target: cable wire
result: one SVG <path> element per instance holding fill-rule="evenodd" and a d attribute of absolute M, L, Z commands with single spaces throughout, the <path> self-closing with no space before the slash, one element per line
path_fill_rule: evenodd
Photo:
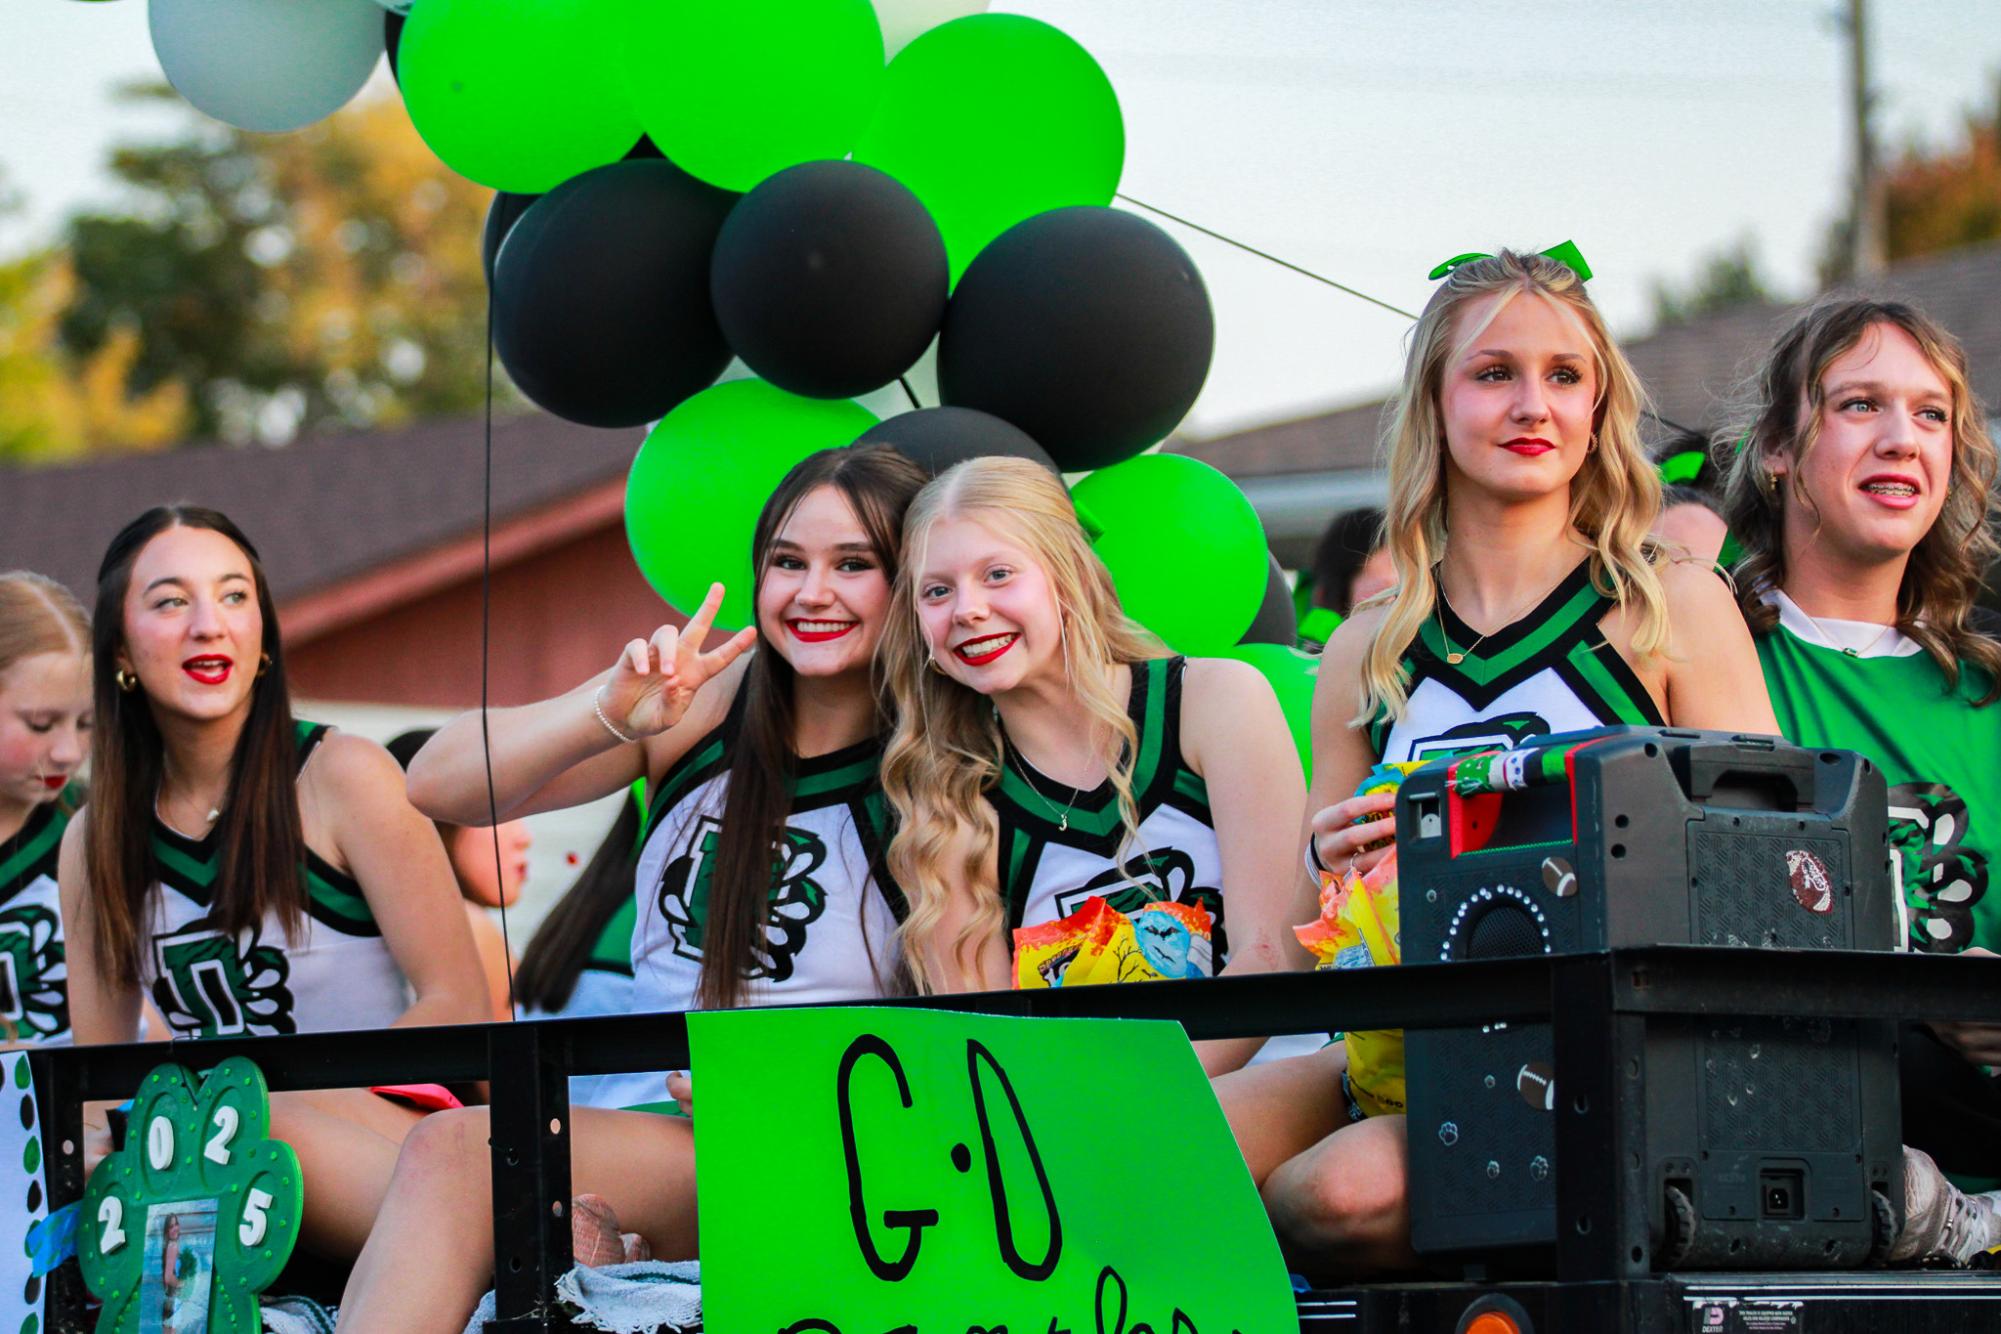
<path fill-rule="evenodd" d="M 487 313 L 485 384 L 480 666 L 480 724 L 489 816 L 489 826 L 497 886 L 504 886 L 505 878 L 498 828 L 497 797 L 493 771 L 489 725 L 489 693 L 493 447 L 493 382 L 494 350 L 492 301 L 489 293 Z M 499 907 L 505 959 L 510 1020 L 517 1004 L 514 971 L 514 960 L 508 928 L 506 894 L 501 892 Z"/>

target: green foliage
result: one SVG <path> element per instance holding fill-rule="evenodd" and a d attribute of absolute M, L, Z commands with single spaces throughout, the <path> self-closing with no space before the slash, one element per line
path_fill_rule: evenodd
<path fill-rule="evenodd" d="M 1656 327 L 1683 323 L 1741 304 L 1770 302 L 1774 299 L 1758 266 L 1754 243 L 1747 237 L 1702 259 L 1697 275 L 1684 286 L 1656 280 L 1650 287 Z"/>
<path fill-rule="evenodd" d="M 2001 239 L 2001 87 L 1990 106 L 1965 118 L 1963 143 L 1943 150 L 1912 142 L 1886 172 L 1883 180 L 1885 258 L 1893 261 Z"/>
<path fill-rule="evenodd" d="M 296 134 L 264 137 L 202 122 L 171 142 L 119 147 L 111 166 L 129 192 L 120 209 L 70 219 L 63 240 L 76 287 L 60 318 L 60 352 L 77 363 L 99 356 L 126 331 L 136 340 L 127 393 L 140 396 L 177 385 L 188 407 L 187 434 L 280 444 L 307 428 L 388 426 L 420 416 L 469 411 L 481 403 L 485 371 L 484 298 L 478 238 L 488 193 L 445 170 L 422 144 L 395 99 L 363 97 L 335 116 Z M 98 428 L 78 448 L 129 447 L 130 435 Z"/>

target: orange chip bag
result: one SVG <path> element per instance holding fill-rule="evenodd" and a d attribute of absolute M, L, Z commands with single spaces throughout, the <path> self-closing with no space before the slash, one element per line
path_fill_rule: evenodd
<path fill-rule="evenodd" d="M 1073 915 L 1014 931 L 1014 987 L 1018 989 L 1140 981 L 1173 980 L 1210 975 L 1212 915 L 1199 904 L 1160 902 L 1146 904 L 1130 915 L 1113 908 L 1101 897 L 1093 896 Z"/>

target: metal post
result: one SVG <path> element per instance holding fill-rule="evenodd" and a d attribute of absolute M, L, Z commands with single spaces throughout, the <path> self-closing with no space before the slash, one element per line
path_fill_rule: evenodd
<path fill-rule="evenodd" d="M 554 1304 L 554 1283 L 573 1266 L 567 1039 L 537 1021 L 496 1026 L 488 1032 L 491 1085 L 491 1129 L 497 1317 L 485 1329 L 513 1334 L 551 1334 L 570 1325 Z"/>
<path fill-rule="evenodd" d="M 1650 1270 L 1650 1250 L 1642 1184 L 1645 1169 L 1637 1154 L 1643 1141 L 1642 1020 L 1613 1011 L 1613 960 L 1599 955 L 1555 959 L 1552 977 L 1552 1025 L 1556 1080 L 1556 1254 L 1558 1279 L 1569 1283 L 1643 1276 Z"/>
<path fill-rule="evenodd" d="M 81 1199 L 85 1185 L 84 1164 L 83 1101 L 79 1088 L 82 1076 L 78 1062 L 51 1060 L 46 1050 L 32 1049 L 28 1056 L 34 1078 L 42 1126 L 48 1214 Z M 86 1330 L 91 1323 L 85 1318 L 86 1292 L 79 1265 L 73 1259 L 65 1262 L 47 1276 L 44 1310 L 52 1331 Z"/>

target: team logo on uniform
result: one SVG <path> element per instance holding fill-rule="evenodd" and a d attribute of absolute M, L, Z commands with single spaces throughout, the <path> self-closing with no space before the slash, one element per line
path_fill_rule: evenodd
<path fill-rule="evenodd" d="M 289 1035 L 297 1031 L 289 985 L 289 961 L 282 949 L 259 944 L 254 935 L 240 948 L 236 939 L 211 926 L 200 924 L 154 938 L 157 977 L 152 990 L 155 1004 L 178 1035 L 204 1038 L 243 1035 Z"/>
<path fill-rule="evenodd" d="M 67 1030 L 69 1024 L 65 982 L 50 975 L 66 960 L 63 947 L 59 940 L 59 918 L 55 912 L 40 905 L 22 904 L 0 911 L 0 1023 L 8 1037 L 19 1040 L 39 1040 Z"/>
<path fill-rule="evenodd" d="M 791 977 L 811 924 L 822 916 L 827 902 L 825 889 L 810 877 L 827 859 L 828 849 L 818 834 L 789 827 L 783 829 L 764 926 L 764 938 L 748 977 L 783 982 Z M 699 818 L 682 852 L 666 863 L 658 895 L 658 907 L 672 937 L 674 952 L 685 959 L 701 960 L 715 857 L 719 844 L 720 822 L 706 816 Z"/>
<path fill-rule="evenodd" d="M 1410 749 L 1410 760 L 1417 761 L 1518 748 L 1534 738 L 1551 734 L 1551 724 L 1534 712 L 1516 712 L 1489 719 L 1474 720 L 1455 725 L 1435 735 L 1414 741 Z"/>
<path fill-rule="evenodd" d="M 1102 897 L 1109 906 L 1129 916 L 1150 903 L 1169 902 L 1201 905 L 1212 919 L 1210 946 L 1216 961 L 1226 960 L 1228 948 L 1222 895 L 1218 888 L 1195 885 L 1195 866 L 1190 855 L 1172 847 L 1128 858 L 1123 869 L 1112 867 L 1080 887 L 1059 891 L 1055 897 L 1056 917 L 1072 917 L 1092 897 Z"/>
<path fill-rule="evenodd" d="M 1958 952 L 1973 944 L 1974 908 L 1988 891 L 1989 869 L 1986 857 L 1964 844 L 1970 830 L 1971 816 L 1965 800 L 1944 783 L 1911 782 L 1892 786 L 1889 795 L 1889 834 L 1892 878 L 1898 901 L 1909 910 L 1908 935 L 1912 949 L 1946 953 Z"/>

